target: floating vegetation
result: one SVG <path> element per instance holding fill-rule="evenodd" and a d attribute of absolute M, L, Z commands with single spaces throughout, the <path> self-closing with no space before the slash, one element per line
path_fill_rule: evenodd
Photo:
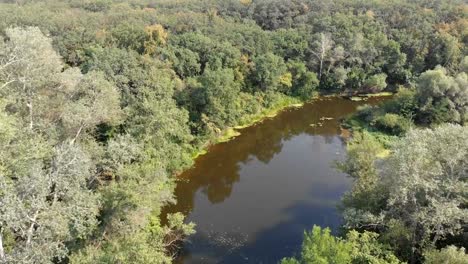
<path fill-rule="evenodd" d="M 241 231 L 236 231 L 238 232 L 209 232 L 207 235 L 210 241 L 212 241 L 217 247 L 221 247 L 226 248 L 226 250 L 230 253 L 231 253 L 244 246 L 245 246 L 248 240 L 248 235 L 240 232 Z"/>

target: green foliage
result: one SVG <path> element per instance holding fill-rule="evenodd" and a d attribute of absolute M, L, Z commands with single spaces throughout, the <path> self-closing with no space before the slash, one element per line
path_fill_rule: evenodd
<path fill-rule="evenodd" d="M 387 180 L 390 187 L 389 206 L 392 208 L 389 215 L 406 222 L 420 235 L 423 241 L 428 240 L 430 235 L 434 235 L 431 241 L 435 242 L 448 235 L 461 232 L 462 225 L 468 211 L 461 206 L 465 203 L 466 193 L 462 190 L 466 189 L 465 174 L 467 163 L 468 151 L 466 147 L 468 143 L 468 130 L 464 127 L 453 125 L 445 125 L 432 130 L 413 130 L 394 147 L 394 153 L 390 158 L 386 167 Z M 400 214 L 403 210 L 406 214 Z"/>
<path fill-rule="evenodd" d="M 418 106 L 416 100 L 416 92 L 411 89 L 406 89 L 402 88 L 404 89 L 400 89 L 393 99 L 388 101 L 383 104 L 383 108 L 385 112 L 397 114 L 401 115 L 409 119 L 413 119 L 416 114 L 417 114 L 418 110 Z"/>
<path fill-rule="evenodd" d="M 425 256 L 425 263 L 430 264 L 460 264 L 467 263 L 468 261 L 468 254 L 465 253 L 465 249 L 462 247 L 463 248 L 458 248 L 454 246 L 449 246 L 441 250 L 432 250 L 428 251 L 424 254 Z"/>
<path fill-rule="evenodd" d="M 83 9 L 93 12 L 101 12 L 109 10 L 110 7 L 112 3 L 110 0 L 86 0 L 85 2 L 81 4 Z"/>
<path fill-rule="evenodd" d="M 305 263 L 309 264 L 342 263 L 372 263 L 376 264 L 393 263 L 401 263 L 386 246 L 379 243 L 377 234 L 369 232 L 360 233 L 356 231 L 351 231 L 347 234 L 346 239 L 343 239 L 332 236 L 329 228 L 322 229 L 315 225 L 310 233 L 305 232 L 300 259 L 290 258 L 283 259 L 280 263 L 285 264 Z"/>
<path fill-rule="evenodd" d="M 145 128 L 152 137 L 145 135 L 138 125 L 139 119 L 132 119 L 131 133 L 110 139 L 105 147 L 94 141 L 93 134 L 97 126 L 105 123 L 108 128 L 122 124 L 121 96 L 112 82 L 118 81 L 120 87 L 125 87 L 125 81 L 120 72 L 101 64 L 102 69 L 108 71 L 107 80 L 103 72 L 90 71 L 83 75 L 76 67 L 63 70 L 64 65 L 50 45 L 50 41 L 37 28 L 17 29 L 8 29 L 9 38 L 7 42 L 2 42 L 1 50 L 2 101 L 0 119 L 2 126 L 1 136 L 2 154 L 0 158 L 0 183 L 2 187 L 0 201 L 2 205 L 0 238 L 9 244 L 2 246 L 1 259 L 13 263 L 51 263 L 68 257 L 69 250 L 100 233 L 112 232 L 114 239 L 103 247 L 112 248 L 113 243 L 128 242 L 125 237 L 134 231 L 144 236 L 145 219 L 149 218 L 152 212 L 158 212 L 161 205 L 172 199 L 170 180 L 163 174 L 154 173 L 165 167 L 172 171 L 181 166 L 180 162 L 187 162 L 181 156 L 189 154 L 179 149 L 187 148 L 191 137 L 186 124 L 188 118 L 186 112 L 178 109 L 171 98 L 164 98 L 172 78 L 170 74 L 161 75 L 157 82 L 149 77 L 143 81 L 139 96 L 121 93 L 134 103 L 132 108 L 127 106 L 126 116 L 131 115 L 135 109 L 146 109 Z M 167 258 L 169 250 L 158 240 L 139 241 L 139 248 L 152 249 L 153 258 L 145 258 L 143 251 L 136 251 L 138 258 L 158 261 Z M 81 254 L 95 260 L 92 239 Z M 182 224 L 179 216 L 177 227 L 183 229 L 181 240 L 191 227 Z M 153 193 L 153 207 L 142 202 L 141 197 L 149 198 L 148 193 Z M 141 146 L 134 141 L 143 136 L 152 144 Z M 136 184 L 144 181 L 148 189 L 136 188 Z M 133 231 L 122 227 L 127 225 L 140 227 Z M 105 187 L 105 182 L 111 179 L 117 182 Z M 160 122 L 151 126 L 150 117 Z M 176 225 L 165 228 L 168 234 Z M 109 258 L 106 252 L 95 253 Z M 140 119 L 145 118 L 141 111 L 137 114 Z M 102 221 L 98 226 L 98 215 Z M 136 100 L 143 100 L 137 105 Z M 179 119 L 181 123 L 173 122 Z"/>
<path fill-rule="evenodd" d="M 374 75 L 365 80 L 364 85 L 366 88 L 373 92 L 379 92 L 386 88 L 387 87 L 386 78 L 387 80 L 387 75 L 383 73 L 381 74 Z"/>
<path fill-rule="evenodd" d="M 292 61 L 287 63 L 288 70 L 292 75 L 292 85 L 291 92 L 293 96 L 296 96 L 305 100 L 309 99 L 313 97 L 317 91 L 319 85 L 319 81 L 316 74 L 313 72 L 308 71 L 306 66 L 304 63 L 297 61 Z"/>
<path fill-rule="evenodd" d="M 403 258 L 409 261 L 421 260 L 422 248 L 430 245 L 434 245 L 450 236 L 461 234 L 467 216 L 466 203 L 466 170 L 468 129 L 461 126 L 447 124 L 433 129 L 419 129 L 410 131 L 393 145 L 390 156 L 384 161 L 380 172 L 376 172 L 376 165 L 369 163 L 367 159 L 353 159 L 356 155 L 351 146 L 348 161 L 351 166 L 344 167 L 345 169 L 358 167 L 371 168 L 366 171 L 373 172 L 362 175 L 370 175 L 372 185 L 362 188 L 361 177 L 355 183 L 351 192 L 345 196 L 344 203 L 345 220 L 348 227 L 383 230 L 383 238 L 396 247 Z M 346 170 L 351 176 L 355 175 L 354 170 Z M 360 199 L 362 192 L 368 200 Z"/>
<path fill-rule="evenodd" d="M 202 121 L 209 127 L 212 122 L 217 128 L 222 128 L 226 125 L 233 125 L 238 120 L 241 115 L 241 110 L 239 107 L 238 99 L 240 91 L 240 86 L 235 80 L 233 71 L 229 69 L 221 69 L 216 71 L 207 70 L 200 78 L 200 82 L 205 104 L 203 106 L 202 114 L 205 114 L 208 119 Z"/>
<path fill-rule="evenodd" d="M 279 29 L 273 33 L 272 39 L 275 52 L 286 60 L 303 60 L 308 47 L 307 37 L 307 33 L 299 31 L 295 29 Z"/>
<path fill-rule="evenodd" d="M 108 38 L 111 43 L 117 47 L 121 49 L 125 49 L 132 50 L 142 53 L 144 50 L 144 41 L 146 37 L 145 32 L 143 26 L 145 25 L 132 21 L 125 21 L 117 25 L 112 29 Z"/>
<path fill-rule="evenodd" d="M 287 88 L 288 84 L 281 82 L 281 77 L 286 73 L 287 69 L 283 59 L 280 57 L 272 53 L 267 53 L 267 54 L 256 56 L 253 60 L 254 65 L 253 76 L 253 81 L 254 85 L 259 87 L 263 92 L 270 91 L 277 91 L 286 86 Z"/>
<path fill-rule="evenodd" d="M 377 222 L 380 220 L 373 215 L 384 207 L 387 194 L 384 187 L 379 184 L 380 179 L 376 165 L 379 154 L 385 151 L 381 143 L 378 142 L 377 139 L 370 134 L 365 132 L 361 133 L 355 132 L 352 140 L 348 143 L 347 148 L 348 154 L 346 159 L 343 163 L 338 163 L 338 169 L 349 175 L 353 180 L 353 186 L 351 190 L 344 195 L 342 199 L 343 215 L 345 219 L 347 228 L 362 228 L 365 223 L 372 222 Z"/>
<path fill-rule="evenodd" d="M 468 106 L 468 78 L 466 73 L 460 73 L 453 77 L 447 74 L 446 68 L 437 67 L 436 69 L 425 72 L 418 78 L 417 85 L 417 92 L 416 96 L 421 110 L 417 117 L 419 121 L 427 124 L 433 123 L 452 122 L 463 123 L 467 120 Z"/>
<path fill-rule="evenodd" d="M 176 243 L 181 243 L 183 238 L 194 233 L 194 224 L 183 224 L 184 216 L 179 213 L 173 215 L 168 215 L 168 225 L 163 227 L 161 226 L 157 217 L 151 217 L 148 225 L 144 230 L 138 231 L 130 236 L 120 237 L 109 243 L 105 243 L 102 249 L 98 250 L 92 247 L 89 247 L 72 256 L 69 263 L 149 263 L 172 263 L 172 258 L 166 252 L 173 247 L 177 247 Z"/>
<path fill-rule="evenodd" d="M 186 48 L 173 48 L 175 49 L 168 50 L 165 54 L 169 59 L 172 63 L 174 69 L 179 76 L 183 78 L 196 76 L 196 75 L 200 74 L 201 70 L 200 58 L 198 54 Z"/>
<path fill-rule="evenodd" d="M 467 58 L 465 4 L 458 0 L 434 3 L 430 1 L 314 1 L 306 0 L 284 1 L 224 1 L 218 0 L 196 1 L 139 0 L 130 2 L 106 0 L 66 1 L 49 0 L 45 1 L 3 1 L 0 5 L 0 136 L 1 146 L 0 173 L 9 197 L 17 197 L 25 179 L 43 187 L 43 180 L 58 179 L 74 187 L 69 189 L 76 197 L 59 203 L 64 215 L 51 220 L 55 230 L 42 233 L 51 204 L 42 194 L 36 197 L 44 212 L 33 226 L 38 235 L 31 240 L 45 250 L 27 251 L 22 246 L 24 240 L 10 219 L 1 223 L 0 236 L 6 244 L 8 258 L 31 253 L 40 264 L 66 257 L 76 263 L 117 262 L 169 263 L 172 249 L 163 246 L 170 232 L 152 232 L 164 228 L 158 220 L 160 208 L 172 200 L 172 175 L 192 165 L 192 153 L 228 127 L 253 123 L 288 105 L 309 99 L 319 92 L 355 94 L 390 90 L 414 81 L 415 89 L 401 90 L 393 101 L 380 107 L 362 109 L 349 123 L 353 126 L 368 129 L 372 135 L 354 136 L 362 147 L 352 146 L 346 169 L 354 175 L 360 194 L 355 196 L 367 211 L 354 210 L 357 221 L 374 216 L 374 208 L 383 208 L 386 193 L 379 190 L 380 174 L 373 169 L 374 161 L 365 151 L 375 154 L 381 143 L 387 147 L 394 138 L 388 134 L 404 134 L 412 122 L 429 125 L 444 122 L 464 123 L 467 119 L 466 80 Z M 413 234 L 406 221 L 397 221 L 400 228 L 391 229 L 387 234 Z M 54 163 L 63 164 L 72 154 L 81 159 L 71 161 L 70 169 L 57 172 Z M 25 200 L 20 200 L 25 206 L 12 209 L 13 215 L 30 206 Z M 74 206 L 81 209 L 73 216 L 66 210 Z M 53 195 L 55 188 L 41 188 Z M 82 165 L 83 171 L 77 172 L 74 165 Z M 44 246 L 42 234 L 51 242 Z M 364 195 L 369 195 L 369 203 L 365 203 Z M 32 192 L 22 198 L 31 199 Z M 90 201 L 86 209 L 82 201 Z"/>
<path fill-rule="evenodd" d="M 23 139 L 22 141 L 12 144 L 2 150 L 4 155 L 10 155 L 21 148 L 40 147 L 35 151 L 40 153 L 29 152 L 31 154 L 22 153 L 21 157 L 17 157 L 16 167 L 21 165 L 21 169 L 11 167 L 1 173 L 0 178 L 1 189 L 0 202 L 2 206 L 0 221 L 2 228 L 2 232 L 16 238 L 10 244 L 3 260 L 9 263 L 51 263 L 52 258 L 64 259 L 68 251 L 63 242 L 70 242 L 77 238 L 87 238 L 97 223 L 96 217 L 99 207 L 97 200 L 98 196 L 88 191 L 87 183 L 92 177 L 92 164 L 87 154 L 77 146 L 66 143 L 51 149 L 38 139 Z M 11 160 L 2 159 L 3 166 L 10 164 Z M 51 159 L 49 164 L 45 163 L 44 159 Z"/>
<path fill-rule="evenodd" d="M 378 129 L 386 132 L 393 135 L 402 135 L 406 133 L 411 127 L 411 123 L 409 120 L 402 116 L 395 114 L 389 113 L 387 113 L 375 119 L 375 124 Z"/>

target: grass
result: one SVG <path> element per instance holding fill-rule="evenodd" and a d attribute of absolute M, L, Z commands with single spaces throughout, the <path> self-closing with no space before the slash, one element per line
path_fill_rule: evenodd
<path fill-rule="evenodd" d="M 225 130 L 224 130 L 222 134 L 218 137 L 216 139 L 215 144 L 220 143 L 226 142 L 242 134 L 239 132 L 234 128 L 229 128 Z"/>
<path fill-rule="evenodd" d="M 369 97 L 379 97 L 390 96 L 395 95 L 391 92 L 381 92 L 379 93 L 366 94 L 362 96 Z"/>
<path fill-rule="evenodd" d="M 207 152 L 208 151 L 204 148 L 199 148 L 201 149 L 197 149 L 194 153 L 193 151 L 191 158 L 192 156 L 192 160 L 193 159 L 199 158 L 198 157 L 206 154 Z"/>
<path fill-rule="evenodd" d="M 353 96 L 349 98 L 351 101 L 361 101 L 366 100 L 366 97 L 362 96 Z"/>
<path fill-rule="evenodd" d="M 377 158 L 382 159 L 384 159 L 390 156 L 391 152 L 389 149 L 385 149 L 383 150 L 379 153 L 377 154 Z"/>
<path fill-rule="evenodd" d="M 247 115 L 240 120 L 239 125 L 232 127 L 235 129 L 242 129 L 253 125 L 257 123 L 262 121 L 267 118 L 271 118 L 275 117 L 278 113 L 287 108 L 296 108 L 301 107 L 305 104 L 296 98 L 285 97 L 279 101 L 275 103 L 271 108 L 264 109 L 260 112 L 255 114 Z"/>
<path fill-rule="evenodd" d="M 399 136 L 391 135 L 383 131 L 380 131 L 371 125 L 370 123 L 360 119 L 355 113 L 347 118 L 345 120 L 342 124 L 343 128 L 344 127 L 351 130 L 351 135 L 353 131 L 365 131 L 377 141 L 382 147 L 381 151 L 377 154 L 377 158 L 382 159 L 388 158 L 391 153 L 390 149 L 392 145 Z"/>
<path fill-rule="evenodd" d="M 395 95 L 391 92 L 378 92 L 380 93 L 375 93 L 359 94 L 355 96 L 350 97 L 349 99 L 352 101 L 364 101 L 368 99 L 366 98 L 377 97 L 383 97 Z"/>

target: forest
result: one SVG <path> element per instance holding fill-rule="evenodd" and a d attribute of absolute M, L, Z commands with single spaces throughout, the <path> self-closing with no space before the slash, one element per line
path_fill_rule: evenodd
<path fill-rule="evenodd" d="M 205 151 L 206 147 L 229 137 L 233 127 L 250 125 L 269 113 L 324 95 L 342 96 L 354 99 L 386 93 L 394 94 L 393 99 L 377 106 L 364 106 L 342 123 L 354 133 L 347 145 L 348 158 L 335 166 L 353 179 L 353 187 L 343 197 L 340 206 L 344 221 L 340 237 L 332 235 L 329 229 L 317 226 L 305 232 L 300 255 L 283 259 L 280 263 L 468 263 L 468 127 L 468 5 L 462 0 L 329 0 L 54 0 L 0 0 L 0 263 L 171 263 L 186 237 L 196 232 L 196 223 L 187 222 L 180 212 L 161 218 L 161 207 L 174 202 L 175 177 L 193 164 L 194 159 Z"/>

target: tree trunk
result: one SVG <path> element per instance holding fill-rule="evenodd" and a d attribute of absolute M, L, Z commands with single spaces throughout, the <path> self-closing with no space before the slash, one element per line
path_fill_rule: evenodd
<path fill-rule="evenodd" d="M 320 61 L 319 77 L 319 80 L 323 79 L 322 78 L 323 61 L 324 59 L 323 57 L 324 55 L 322 50 L 322 55 Z"/>
<path fill-rule="evenodd" d="M 3 262 L 7 261 L 6 260 L 6 259 L 3 246 L 3 230 L 0 226 L 0 260 Z"/>
<path fill-rule="evenodd" d="M 74 138 L 70 141 L 70 145 L 73 145 L 81 133 L 82 129 L 83 129 L 83 125 L 81 125 L 76 134 Z"/>
<path fill-rule="evenodd" d="M 28 247 L 31 242 L 33 234 L 35 223 L 36 225 L 36 220 L 38 213 L 38 211 L 36 211 L 33 217 L 34 218 L 31 218 L 32 223 L 31 224 L 27 232 L 27 238 L 26 245 L 27 243 Z"/>
<path fill-rule="evenodd" d="M 32 132 L 33 128 L 33 106 L 31 98 L 26 105 L 27 105 L 29 113 L 29 127 Z"/>

